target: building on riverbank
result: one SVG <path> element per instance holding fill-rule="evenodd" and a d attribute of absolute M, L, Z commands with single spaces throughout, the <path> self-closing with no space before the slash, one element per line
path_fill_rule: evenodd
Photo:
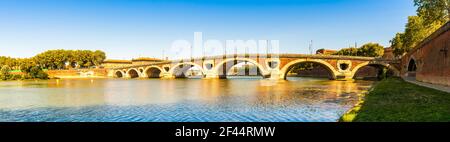
<path fill-rule="evenodd" d="M 383 59 L 392 60 L 399 59 L 397 58 L 396 58 L 393 52 L 393 49 L 390 47 L 384 49 L 384 53 L 382 57 Z"/>
<path fill-rule="evenodd" d="M 336 50 L 324 49 L 320 49 L 316 51 L 316 54 L 321 55 L 331 55 L 337 52 Z"/>

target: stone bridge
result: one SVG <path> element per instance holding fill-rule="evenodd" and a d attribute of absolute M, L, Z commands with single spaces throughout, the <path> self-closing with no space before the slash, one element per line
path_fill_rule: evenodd
<path fill-rule="evenodd" d="M 257 66 L 257 70 L 252 73 L 255 75 L 259 75 L 265 78 L 276 79 L 285 79 L 290 70 L 297 65 L 303 63 L 315 63 L 320 65 L 329 71 L 329 78 L 333 80 L 343 80 L 352 79 L 360 68 L 367 66 L 372 66 L 380 68 L 387 68 L 393 75 L 398 76 L 400 75 L 399 64 L 391 60 L 387 60 L 379 58 L 362 57 L 342 56 L 318 55 L 288 54 L 277 54 L 263 55 L 265 56 L 254 54 L 244 54 L 240 55 L 231 55 L 215 56 L 178 60 L 170 60 L 161 62 L 138 65 L 116 68 L 108 68 L 108 77 L 127 78 L 177 78 L 185 77 L 184 73 L 194 67 L 201 72 L 203 78 L 218 78 L 222 79 L 226 78 L 228 73 L 232 67 L 243 62 Z"/>

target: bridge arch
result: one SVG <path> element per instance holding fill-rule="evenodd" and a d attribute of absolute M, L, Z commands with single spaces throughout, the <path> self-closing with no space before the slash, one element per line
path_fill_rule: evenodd
<path fill-rule="evenodd" d="M 123 78 L 125 76 L 125 72 L 120 70 L 116 70 L 115 72 L 114 70 L 114 77 L 119 78 Z"/>
<path fill-rule="evenodd" d="M 417 71 L 417 63 L 415 59 L 413 58 L 411 58 L 408 63 L 407 69 L 409 69 L 406 71 L 410 72 L 414 72 Z"/>
<path fill-rule="evenodd" d="M 190 69 L 194 67 L 198 68 L 202 74 L 203 75 L 205 75 L 205 73 L 202 67 L 202 66 L 199 65 L 195 63 L 191 62 L 181 62 L 183 63 L 179 63 L 173 66 L 168 72 L 172 75 L 173 75 L 177 78 L 181 78 L 185 77 L 185 73 Z M 182 70 L 177 70 L 177 69 L 181 69 Z M 185 66 L 186 65 L 188 66 Z"/>
<path fill-rule="evenodd" d="M 416 58 L 413 56 L 411 56 L 406 64 L 406 76 L 409 77 L 416 77 L 416 73 L 418 69 L 417 62 Z"/>
<path fill-rule="evenodd" d="M 145 76 L 149 78 L 160 78 L 162 76 L 163 70 L 161 67 L 155 66 L 148 66 L 150 67 L 146 67 L 143 71 L 144 76 Z"/>
<path fill-rule="evenodd" d="M 286 79 L 287 77 L 288 72 L 296 65 L 303 63 L 309 63 L 307 62 L 316 63 L 322 65 L 327 71 L 328 69 L 329 75 L 330 73 L 329 79 L 333 80 L 337 78 L 336 77 L 337 72 L 333 66 L 327 62 L 323 60 L 319 59 L 299 59 L 292 61 L 286 64 L 280 71 L 280 78 L 282 79 Z"/>
<path fill-rule="evenodd" d="M 257 66 L 258 70 L 258 71 L 263 78 L 266 78 L 271 75 L 270 74 L 264 67 L 263 65 L 252 59 L 246 58 L 228 58 L 218 63 L 214 68 L 214 69 L 218 74 L 220 77 L 221 78 L 226 78 L 227 74 L 232 67 L 240 63 L 247 62 L 251 63 Z M 226 65 L 225 69 L 224 66 L 224 65 Z"/>
<path fill-rule="evenodd" d="M 385 67 L 391 71 L 392 71 L 394 76 L 398 76 L 400 73 L 400 71 L 398 69 L 391 65 L 386 63 L 378 62 L 366 61 L 368 62 L 366 62 L 359 64 L 353 68 L 351 73 L 352 77 L 351 75 L 352 78 L 355 77 L 356 73 L 362 68 L 366 66 L 373 66 L 373 65 L 377 66 L 381 66 Z"/>
<path fill-rule="evenodd" d="M 127 70 L 126 74 L 128 78 L 136 78 L 140 77 L 140 73 L 139 73 L 138 69 L 134 68 L 131 68 Z"/>

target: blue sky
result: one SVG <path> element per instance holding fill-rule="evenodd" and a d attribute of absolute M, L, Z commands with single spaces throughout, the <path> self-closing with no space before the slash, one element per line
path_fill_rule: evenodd
<path fill-rule="evenodd" d="M 77 49 L 102 50 L 107 53 L 108 58 L 115 59 L 129 59 L 137 57 L 161 57 L 163 49 L 169 52 L 172 42 L 180 39 L 193 40 L 193 32 L 203 32 L 203 39 L 232 40 L 258 40 L 262 39 L 279 40 L 281 53 L 309 53 L 308 45 L 310 40 L 314 40 L 313 49 L 325 48 L 330 49 L 339 49 L 352 45 L 356 42 L 360 45 L 367 42 L 378 42 L 385 46 L 389 46 L 389 40 L 398 32 L 403 31 L 408 16 L 416 14 L 412 0 L 48 0 L 0 0 L 0 56 L 29 57 L 49 49 Z"/>

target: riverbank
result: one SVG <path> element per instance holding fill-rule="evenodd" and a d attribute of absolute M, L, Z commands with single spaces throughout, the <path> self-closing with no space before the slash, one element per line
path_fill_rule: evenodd
<path fill-rule="evenodd" d="M 399 78 L 388 78 L 377 83 L 364 98 L 360 103 L 339 119 L 342 122 L 450 122 L 450 93 L 424 87 L 407 82 Z"/>
<path fill-rule="evenodd" d="M 48 70 L 47 73 L 48 73 L 50 78 L 63 79 L 75 79 L 82 78 L 80 79 L 87 78 L 107 78 L 107 70 L 105 69 L 73 69 L 71 70 Z"/>
<path fill-rule="evenodd" d="M 26 73 L 21 71 L 22 70 L 12 70 L 7 74 L 5 78 L 0 79 L 0 81 L 5 81 L 24 80 L 32 80 L 39 79 L 43 80 L 48 79 L 101 79 L 108 78 L 108 75 L 107 77 L 108 71 L 105 69 L 81 69 L 59 70 L 51 70 L 43 69 L 41 73 L 34 73 L 34 75 L 30 75 L 30 73 Z"/>

